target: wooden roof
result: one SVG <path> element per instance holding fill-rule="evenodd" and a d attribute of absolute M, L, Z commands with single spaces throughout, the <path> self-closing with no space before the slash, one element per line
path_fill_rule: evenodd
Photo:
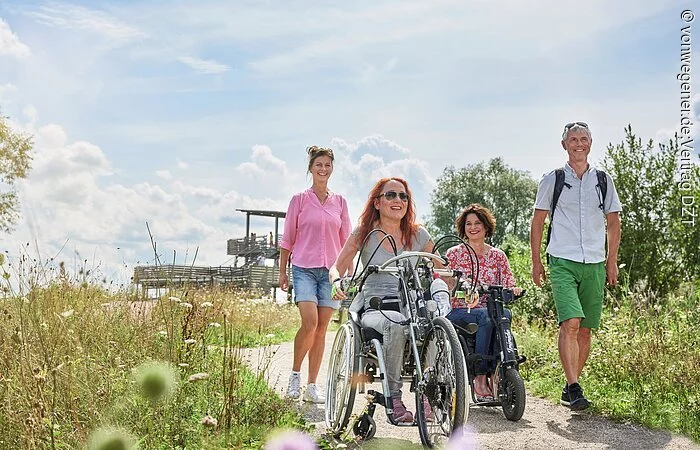
<path fill-rule="evenodd" d="M 255 210 L 237 209 L 235 210 L 243 212 L 249 215 L 269 217 L 284 218 L 286 217 L 286 212 L 282 211 L 260 210 Z"/>

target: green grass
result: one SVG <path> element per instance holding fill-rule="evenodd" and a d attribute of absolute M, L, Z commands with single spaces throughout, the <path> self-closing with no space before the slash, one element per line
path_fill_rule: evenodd
<path fill-rule="evenodd" d="M 643 296 L 631 294 L 621 296 L 622 300 L 615 301 L 611 296 L 603 317 L 601 327 L 593 336 L 593 344 L 590 356 L 581 378 L 586 395 L 593 403 L 592 411 L 619 421 L 639 423 L 649 427 L 668 430 L 681 433 L 700 443 L 700 373 L 697 369 L 700 365 L 700 334 L 696 332 L 700 317 L 697 307 L 700 303 L 700 295 L 694 286 L 686 286 L 680 291 L 666 298 L 662 306 L 650 306 Z M 564 380 L 556 349 L 556 324 L 549 323 L 539 324 L 535 321 L 528 325 L 522 321 L 517 325 L 519 344 L 529 361 L 520 369 L 532 392 L 558 402 Z"/>
<path fill-rule="evenodd" d="M 273 344 L 290 340 L 299 326 L 298 312 L 295 306 L 253 302 L 246 292 L 191 289 L 171 292 L 157 302 L 138 302 L 131 292 L 109 293 L 94 283 L 59 278 L 43 286 L 23 279 L 20 292 L 11 293 L 9 285 L 4 286 L 5 296 L 0 302 L 0 448 L 83 448 L 96 429 L 116 427 L 135 437 L 140 448 L 260 448 L 270 430 L 281 427 L 305 428 L 304 421 L 288 401 L 283 400 L 241 362 L 241 347 Z M 163 390 L 168 395 L 145 397 L 135 374 L 143 364 L 166 364 L 164 371 L 172 374 L 172 390 Z M 145 376 L 153 392 L 160 393 L 163 386 L 157 374 Z M 201 421 L 207 415 L 217 420 L 216 426 L 204 426 Z M 204 379 L 189 381 L 191 375 L 205 373 Z"/>

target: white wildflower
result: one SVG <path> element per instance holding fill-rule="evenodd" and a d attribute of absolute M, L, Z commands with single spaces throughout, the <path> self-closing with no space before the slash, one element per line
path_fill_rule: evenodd
<path fill-rule="evenodd" d="M 169 299 L 171 301 L 179 303 L 181 302 L 180 298 L 174 296 L 170 296 Z"/>
<path fill-rule="evenodd" d="M 209 373 L 204 372 L 200 372 L 189 376 L 188 381 L 189 382 L 195 382 L 209 379 Z"/>
<path fill-rule="evenodd" d="M 213 307 L 213 304 L 214 303 L 206 301 L 208 302 L 202 302 L 200 306 L 204 308 L 208 308 Z"/>
<path fill-rule="evenodd" d="M 196 340 L 191 338 L 187 339 L 186 340 L 185 338 L 184 343 L 189 345 L 197 343 L 196 342 Z"/>
<path fill-rule="evenodd" d="M 192 309 L 193 305 L 190 303 L 186 302 L 183 302 L 179 303 L 180 306 L 187 309 Z"/>
<path fill-rule="evenodd" d="M 189 366 L 189 364 L 187 363 L 179 363 L 178 366 L 182 368 L 188 368 Z"/>
<path fill-rule="evenodd" d="M 217 328 L 221 327 L 221 324 L 217 322 L 211 322 L 213 323 L 209 323 L 208 326 L 213 328 Z"/>
<path fill-rule="evenodd" d="M 73 309 L 65 311 L 60 314 L 63 318 L 67 318 L 71 317 L 74 313 L 74 310 Z"/>
<path fill-rule="evenodd" d="M 202 418 L 200 422 L 203 426 L 207 427 L 211 427 L 213 428 L 217 426 L 218 425 L 218 421 L 217 419 L 212 417 L 208 414 L 206 416 Z"/>

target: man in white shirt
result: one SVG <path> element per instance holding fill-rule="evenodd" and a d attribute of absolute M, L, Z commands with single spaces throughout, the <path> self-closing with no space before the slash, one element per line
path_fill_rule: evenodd
<path fill-rule="evenodd" d="M 583 122 L 573 122 L 565 126 L 561 143 L 568 154 L 568 163 L 563 167 L 564 181 L 560 196 L 552 211 L 552 201 L 556 182 L 556 170 L 547 174 L 540 180 L 531 227 L 532 280 L 539 286 L 546 277 L 540 251 L 545 220 L 549 213 L 551 224 L 551 239 L 546 250 L 549 257 L 551 284 L 559 322 L 558 350 L 566 379 L 566 384 L 562 392 L 561 403 L 575 411 L 589 408 L 590 403 L 585 397 L 578 380 L 590 352 L 591 330 L 599 327 L 603 301 L 605 280 L 612 285 L 617 283 L 618 272 L 617 259 L 620 240 L 620 201 L 612 180 L 608 174 L 603 177 L 588 162 L 592 139 L 588 125 Z M 608 247 L 607 258 L 605 252 L 606 235 Z"/>

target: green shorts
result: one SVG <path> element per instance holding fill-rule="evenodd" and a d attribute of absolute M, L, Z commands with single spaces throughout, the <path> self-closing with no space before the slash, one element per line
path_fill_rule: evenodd
<path fill-rule="evenodd" d="M 550 256 L 550 276 L 553 295 L 557 311 L 559 325 L 570 318 L 582 318 L 581 328 L 599 328 L 602 311 L 606 273 L 604 262 L 589 264 L 581 263 L 561 258 Z"/>

